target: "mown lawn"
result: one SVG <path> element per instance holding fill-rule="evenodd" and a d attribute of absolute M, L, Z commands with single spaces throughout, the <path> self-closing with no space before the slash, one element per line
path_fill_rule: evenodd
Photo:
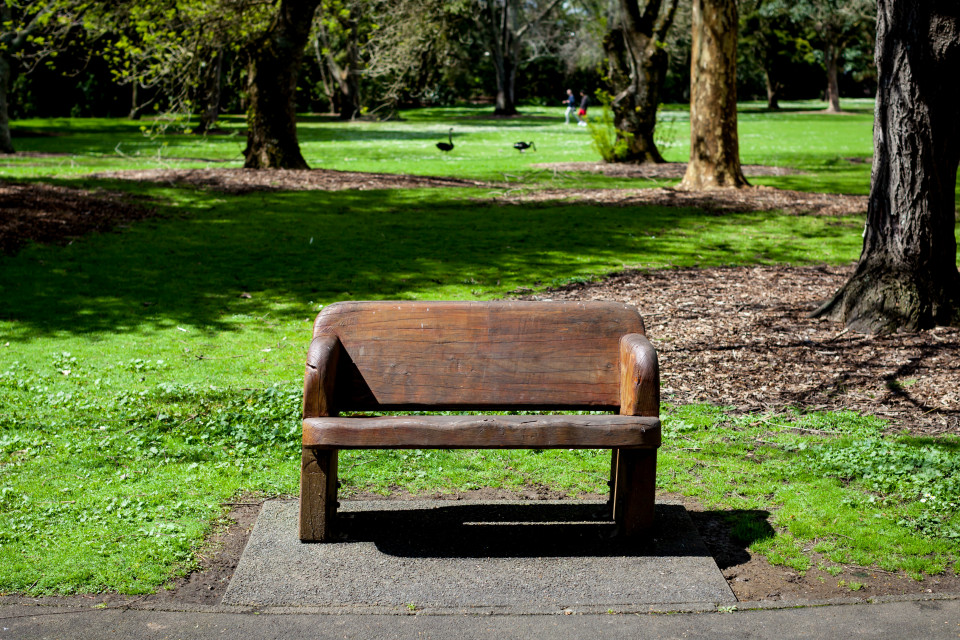
<path fill-rule="evenodd" d="M 111 590 L 133 593 L 152 590 L 194 566 L 196 548 L 234 495 L 294 495 L 298 479 L 300 377 L 312 318 L 323 305 L 346 299 L 494 299 L 522 286 L 536 288 L 599 276 L 621 268 L 770 263 L 848 263 L 859 254 L 861 221 L 761 213 L 716 215 L 697 210 L 551 203 L 508 205 L 493 203 L 484 188 L 227 194 L 89 177 L 90 172 L 128 168 L 238 166 L 240 120 L 232 119 L 225 135 L 201 139 L 174 133 L 148 138 L 135 123 L 108 120 L 15 122 L 21 150 L 69 155 L 19 157 L 0 161 L 0 176 L 135 191 L 163 214 L 115 233 L 89 235 L 66 246 L 29 246 L 0 264 L 0 592 L 65 593 Z M 924 574 L 958 570 L 960 442 L 953 438 L 921 439 L 883 437 L 878 419 L 848 414 L 730 416 L 722 407 L 665 406 L 665 442 L 658 477 L 661 489 L 695 496 L 705 507 L 728 511 L 738 536 L 772 561 L 806 570 L 812 548 L 837 562 Z M 527 117 L 505 122 L 485 118 L 486 108 L 414 110 L 397 122 L 343 124 L 321 117 L 305 117 L 300 128 L 305 154 L 315 167 L 515 180 L 526 186 L 609 186 L 634 183 L 582 174 L 559 176 L 529 168 L 530 163 L 596 159 L 583 128 L 562 126 L 561 110 L 529 108 Z M 449 491 L 541 483 L 573 495 L 605 489 L 608 455 L 598 451 L 401 451 L 343 453 L 344 492 Z M 802 104 L 782 114 L 767 114 L 746 104 L 740 120 L 744 162 L 800 167 L 805 174 L 765 179 L 766 185 L 865 194 L 870 166 L 846 161 L 871 155 L 870 111 L 841 116 L 805 113 L 814 105 Z M 453 125 L 457 149 L 443 157 L 432 146 Z M 509 146 L 515 139 L 536 140 L 538 152 L 520 155 Z M 686 136 L 683 112 L 667 112 L 677 130 Z M 682 161 L 686 147 L 678 142 L 667 158 Z"/>

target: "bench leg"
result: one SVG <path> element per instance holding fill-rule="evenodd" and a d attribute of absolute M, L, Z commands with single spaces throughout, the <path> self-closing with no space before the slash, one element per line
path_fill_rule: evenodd
<path fill-rule="evenodd" d="M 619 449 L 614 448 L 612 451 L 610 469 L 610 477 L 608 481 L 609 493 L 607 504 L 608 511 L 607 515 L 612 518 L 613 514 L 615 497 L 615 492 L 617 473 L 617 469 Z"/>
<path fill-rule="evenodd" d="M 628 537 L 644 532 L 652 527 L 654 515 L 656 467 L 656 449 L 614 449 L 615 460 L 613 464 L 614 481 L 612 489 L 613 516 L 620 534 Z"/>
<path fill-rule="evenodd" d="M 318 542 L 331 541 L 333 537 L 333 529 L 337 506 L 337 492 L 338 482 L 337 477 L 338 453 L 337 449 L 324 449 L 302 448 L 302 457 L 300 495 L 299 534 L 300 540 L 304 542 Z"/>

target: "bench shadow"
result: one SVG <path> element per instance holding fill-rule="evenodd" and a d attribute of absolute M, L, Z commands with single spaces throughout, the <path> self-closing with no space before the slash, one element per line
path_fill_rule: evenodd
<path fill-rule="evenodd" d="M 753 544 L 773 537 L 777 534 L 769 521 L 771 513 L 765 510 L 731 509 L 729 510 L 712 510 L 691 512 L 690 516 L 709 552 L 721 570 L 749 562 L 752 557 L 748 549 Z"/>
<path fill-rule="evenodd" d="M 606 506 L 598 502 L 561 504 L 460 504 L 428 509 L 369 510 L 338 513 L 341 544 L 372 542 L 381 553 L 393 556 L 415 558 L 475 558 L 672 556 L 679 557 L 710 555 L 682 505 L 657 504 L 654 529 L 646 536 L 629 540 L 617 536 Z"/>

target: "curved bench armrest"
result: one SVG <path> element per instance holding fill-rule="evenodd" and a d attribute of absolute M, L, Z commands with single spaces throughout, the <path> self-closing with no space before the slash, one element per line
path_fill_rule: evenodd
<path fill-rule="evenodd" d="M 335 375 L 341 347 L 338 336 L 331 334 L 323 334 L 314 338 L 309 346 L 305 370 L 304 385 L 303 418 L 337 415 L 333 404 L 333 396 Z"/>
<path fill-rule="evenodd" d="M 656 351 L 644 334 L 632 333 L 623 336 L 620 341 L 620 414 L 625 415 L 651 416 L 655 417 L 659 416 L 660 391 L 659 368 Z"/>

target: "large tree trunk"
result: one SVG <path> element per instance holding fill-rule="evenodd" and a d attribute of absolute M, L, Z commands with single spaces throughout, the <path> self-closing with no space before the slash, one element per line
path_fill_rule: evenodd
<path fill-rule="evenodd" d="M 815 314 L 837 320 L 854 330 L 869 332 L 910 331 L 939 325 L 960 324 L 960 274 L 957 269 L 955 200 L 957 173 L 960 162 L 960 123 L 956 110 L 960 100 L 960 83 L 944 79 L 953 78 L 960 67 L 960 4 L 953 0 L 879 0 L 876 57 L 879 79 L 874 128 L 874 162 L 863 248 L 854 276 Z"/>
<path fill-rule="evenodd" d="M 249 106 L 247 112 L 248 138 L 245 153 L 245 168 L 276 168 L 301 169 L 309 168 L 301 153 L 296 134 L 295 95 L 298 73 L 315 11 L 320 0 L 281 0 L 277 13 L 266 33 L 249 49 L 248 84 Z"/>
<path fill-rule="evenodd" d="M 826 112 L 830 113 L 841 113 L 838 79 L 838 65 L 840 49 L 836 44 L 831 43 L 826 46 L 824 51 L 826 64 L 827 81 L 826 98 L 828 104 Z"/>
<path fill-rule="evenodd" d="M 9 123 L 8 94 L 11 71 L 11 64 L 0 54 L 0 153 L 7 154 L 16 153 L 13 146 Z"/>
<path fill-rule="evenodd" d="M 736 0 L 694 0 L 692 11 L 691 90 L 690 108 L 691 138 L 690 160 L 680 188 L 691 190 L 718 188 L 737 188 L 748 186 L 740 165 L 737 128 L 736 77 L 736 53 L 738 21 Z"/>
<path fill-rule="evenodd" d="M 666 14 L 660 18 L 661 0 L 649 0 L 642 14 L 637 0 L 620 0 L 621 26 L 610 30 L 603 41 L 608 63 L 608 78 L 614 94 L 611 104 L 617 139 L 627 141 L 626 153 L 617 161 L 638 163 L 649 162 L 659 163 L 664 161 L 654 141 L 654 134 L 661 90 L 667 69 L 667 53 L 662 44 L 670 27 L 678 0 L 670 0 Z"/>

